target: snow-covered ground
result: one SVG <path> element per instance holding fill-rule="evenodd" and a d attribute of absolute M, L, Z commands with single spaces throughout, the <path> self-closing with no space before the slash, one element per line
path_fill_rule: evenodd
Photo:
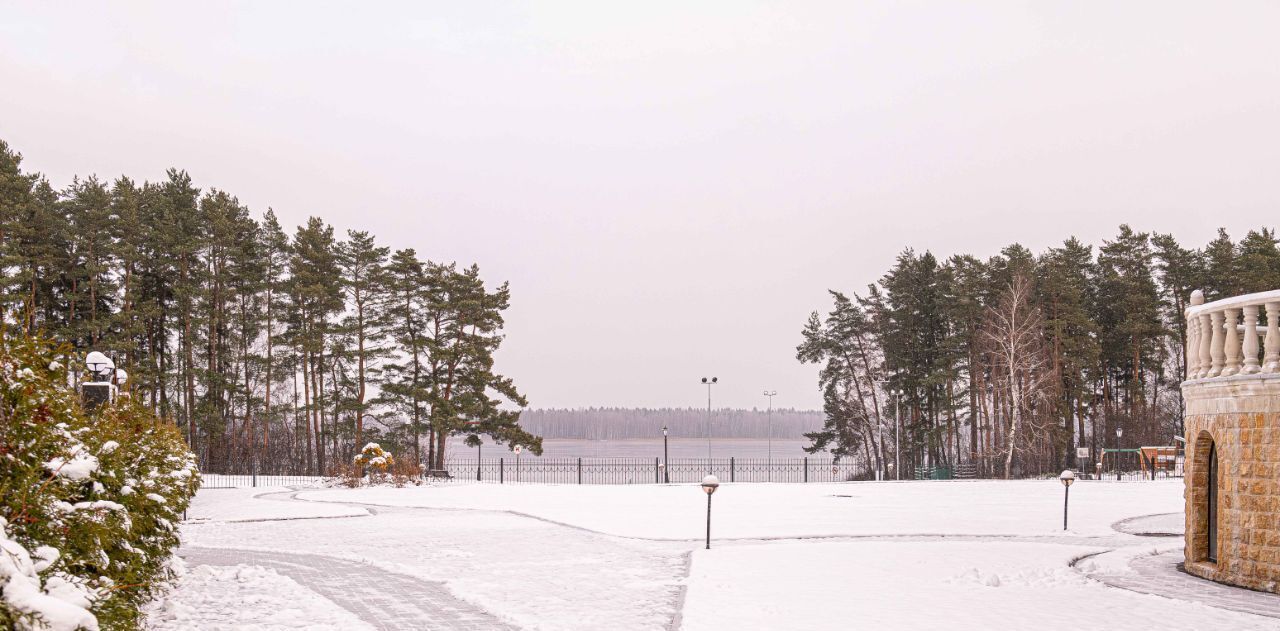
<path fill-rule="evenodd" d="M 511 627 L 534 629 L 792 629 L 1146 628 L 1157 621 L 1162 629 L 1276 629 L 1278 620 L 1104 586 L 1070 565 L 1074 559 L 1113 549 L 1080 565 L 1123 571 L 1127 559 L 1179 544 L 1177 539 L 1140 537 L 1120 532 L 1112 525 L 1132 517 L 1181 511 L 1181 482 L 1080 482 L 1071 488 L 1071 530 L 1062 531 L 1062 487 L 1056 480 L 786 485 L 724 484 L 713 498 L 713 549 L 703 550 L 706 498 L 698 486 L 448 485 L 408 488 L 318 489 L 276 494 L 264 489 L 202 491 L 182 532 L 186 546 L 321 555 L 361 563 L 371 570 L 433 582 L 459 607 L 486 612 Z M 216 611 L 219 592 L 226 598 L 223 607 L 248 610 L 243 589 L 217 590 L 214 577 L 191 589 L 188 577 L 170 598 L 172 608 L 198 598 L 197 611 Z"/>
<path fill-rule="evenodd" d="M 273 520 L 368 516 L 369 512 L 363 508 L 338 504 L 325 504 L 290 501 L 288 496 L 294 491 L 285 487 L 253 488 L 220 488 L 201 490 L 193 501 L 187 513 L 187 522 L 193 524 L 212 520 L 220 522 L 236 522 L 260 520 Z"/>
<path fill-rule="evenodd" d="M 1061 534 L 1063 489 L 1057 480 L 1025 480 L 1021 481 L 964 481 L 802 484 L 724 484 L 713 497 L 714 530 L 716 538 L 772 538 L 886 534 L 948 534 L 1027 535 Z M 310 500 L 361 502 L 389 506 L 511 511 L 610 534 L 651 539 L 686 539 L 696 537 L 705 526 L 705 499 L 697 485 L 527 485 L 467 484 L 452 486 L 303 491 L 298 497 Z M 1071 533 L 1079 535 L 1112 535 L 1111 523 L 1132 516 L 1181 511 L 1183 485 L 1180 480 L 1137 483 L 1081 483 L 1071 487 Z"/>

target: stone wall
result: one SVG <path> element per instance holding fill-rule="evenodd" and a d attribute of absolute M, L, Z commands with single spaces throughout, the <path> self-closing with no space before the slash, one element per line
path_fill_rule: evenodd
<path fill-rule="evenodd" d="M 1280 375 L 1256 375 L 1187 381 L 1182 386 L 1187 406 L 1185 436 L 1188 442 L 1185 466 L 1186 529 L 1185 568 L 1189 573 L 1213 580 L 1271 592 L 1280 591 L 1280 472 Z M 1217 563 L 1208 560 L 1208 464 L 1211 443 L 1216 448 L 1218 463 Z"/>

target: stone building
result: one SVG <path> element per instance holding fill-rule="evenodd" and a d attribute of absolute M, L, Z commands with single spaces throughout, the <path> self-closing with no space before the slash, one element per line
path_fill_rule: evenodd
<path fill-rule="evenodd" d="M 1185 568 L 1189 573 L 1212 580 L 1270 592 L 1280 591 L 1280 290 L 1239 296 L 1204 304 L 1203 293 L 1196 291 L 1187 310 L 1187 380 L 1181 385 L 1186 404 L 1185 433 L 1187 452 L 1184 468 L 1186 525 Z"/>

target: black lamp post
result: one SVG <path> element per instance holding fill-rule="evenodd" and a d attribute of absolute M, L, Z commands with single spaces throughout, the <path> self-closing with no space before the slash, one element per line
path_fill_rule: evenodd
<path fill-rule="evenodd" d="M 718 477 L 711 475 L 707 475 L 702 481 L 701 486 L 707 496 L 707 518 L 706 541 L 706 549 L 710 549 L 711 517 L 711 495 L 715 492 L 719 485 Z"/>
<path fill-rule="evenodd" d="M 670 483 L 668 462 L 669 464 L 668 437 L 668 429 L 665 423 L 662 429 L 664 445 L 663 465 L 664 475 L 664 483 Z"/>
<path fill-rule="evenodd" d="M 1117 481 L 1121 480 L 1119 449 L 1121 448 L 1121 438 L 1123 434 L 1123 428 L 1117 425 L 1116 432 L 1116 459 L 1115 464 Z"/>
<path fill-rule="evenodd" d="M 1064 531 L 1067 531 L 1068 517 L 1069 487 L 1075 481 L 1076 477 L 1073 471 L 1068 469 L 1063 471 L 1059 477 L 1064 487 Z"/>

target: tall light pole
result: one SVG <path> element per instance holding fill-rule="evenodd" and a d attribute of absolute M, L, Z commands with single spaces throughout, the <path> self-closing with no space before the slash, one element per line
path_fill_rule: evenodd
<path fill-rule="evenodd" d="M 771 481 L 771 473 L 772 469 L 771 460 L 771 447 L 772 429 L 771 420 L 772 398 L 777 394 L 776 390 L 765 390 L 762 394 L 768 398 L 767 427 L 767 481 Z"/>
<path fill-rule="evenodd" d="M 708 472 L 711 473 L 712 469 L 711 434 L 711 386 L 718 382 L 718 377 L 712 377 L 710 378 L 704 377 L 700 381 L 707 386 L 707 407 L 706 428 L 708 455 Z"/>

